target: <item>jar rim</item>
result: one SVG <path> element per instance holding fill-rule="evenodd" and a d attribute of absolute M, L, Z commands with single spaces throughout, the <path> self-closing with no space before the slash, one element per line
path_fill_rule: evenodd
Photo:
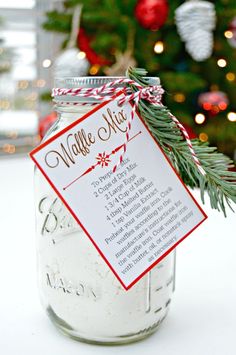
<path fill-rule="evenodd" d="M 123 76 L 82 76 L 80 77 L 58 77 L 54 79 L 54 86 L 58 88 L 73 88 L 82 87 L 86 88 L 90 87 L 92 88 L 96 88 L 105 84 L 113 81 L 119 79 L 123 79 L 127 77 Z M 145 77 L 150 85 L 159 85 L 160 81 L 159 77 Z M 120 84 L 121 87 L 125 85 L 126 84 Z"/>

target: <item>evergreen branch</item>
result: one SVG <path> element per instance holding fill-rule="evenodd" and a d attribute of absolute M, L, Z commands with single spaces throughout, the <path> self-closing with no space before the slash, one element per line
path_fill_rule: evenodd
<path fill-rule="evenodd" d="M 221 153 L 217 152 L 217 148 L 209 147 L 207 143 L 201 143 L 198 139 L 192 140 L 193 149 L 207 175 L 202 175 L 199 171 L 193 159 L 186 141 L 176 123 L 171 119 L 170 112 L 166 106 L 157 107 L 141 99 L 139 105 L 139 110 L 141 115 L 145 121 L 150 131 L 154 137 L 166 154 L 184 182 L 184 183 L 192 188 L 199 187 L 201 192 L 201 198 L 204 204 L 204 193 L 207 192 L 209 196 L 212 209 L 221 210 L 226 217 L 226 203 L 232 210 L 231 202 L 236 203 L 236 173 L 228 170 L 234 166 L 232 161 L 228 157 Z M 136 68 L 129 68 L 127 72 L 128 77 L 134 80 L 143 86 L 149 85 L 145 77 L 147 73 L 144 69 Z M 132 92 L 138 90 L 134 86 L 130 85 Z"/>

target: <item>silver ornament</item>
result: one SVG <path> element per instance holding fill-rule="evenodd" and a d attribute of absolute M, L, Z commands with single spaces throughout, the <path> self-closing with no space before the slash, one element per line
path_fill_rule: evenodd
<path fill-rule="evenodd" d="M 57 77 L 64 77 L 69 76 L 67 77 L 78 76 L 83 76 L 87 75 L 90 65 L 87 59 L 86 58 L 85 53 L 76 48 L 71 48 L 67 49 L 59 55 L 56 59 L 54 63 L 54 76 Z"/>
<path fill-rule="evenodd" d="M 191 56 L 194 60 L 199 61 L 203 61 L 207 59 L 211 56 L 213 48 L 213 31 L 216 25 L 216 15 L 215 11 L 214 4 L 207 1 L 199 0 L 191 0 L 186 2 L 176 9 L 175 14 L 175 19 L 178 32 L 181 38 L 185 43 L 186 50 Z"/>
<path fill-rule="evenodd" d="M 88 72 L 90 65 L 86 58 L 86 54 L 80 51 L 76 46 L 76 42 L 78 30 L 80 26 L 81 13 L 82 9 L 82 5 L 79 4 L 75 7 L 72 18 L 71 30 L 70 39 L 68 43 L 67 47 L 56 59 L 54 63 L 54 77 L 67 77 L 86 76 Z"/>

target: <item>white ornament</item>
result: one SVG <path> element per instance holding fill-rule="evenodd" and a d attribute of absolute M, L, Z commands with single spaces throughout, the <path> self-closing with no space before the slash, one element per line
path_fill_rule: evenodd
<path fill-rule="evenodd" d="M 79 51 L 79 49 L 75 48 L 70 48 L 68 49 L 67 49 L 59 55 L 56 59 L 54 63 L 54 77 L 59 78 L 57 77 L 62 77 L 83 76 L 87 75 L 90 65 L 86 57 L 84 52 Z"/>
<path fill-rule="evenodd" d="M 56 59 L 54 63 L 54 78 L 65 77 L 69 77 L 86 76 L 88 72 L 90 65 L 86 58 L 86 54 L 80 51 L 76 46 L 76 42 L 78 30 L 80 26 L 80 22 L 82 7 L 82 5 L 77 5 L 74 10 L 72 18 L 71 32 L 69 41 L 66 49 Z"/>
<path fill-rule="evenodd" d="M 181 5 L 181 6 L 176 9 L 175 14 L 175 19 L 178 32 L 181 38 L 185 43 L 186 50 L 191 56 L 194 60 L 199 61 L 203 61 L 207 59 L 211 56 L 213 47 L 213 30 L 215 29 L 216 21 L 216 15 L 215 11 L 214 4 L 207 1 L 199 0 L 191 0 Z"/>

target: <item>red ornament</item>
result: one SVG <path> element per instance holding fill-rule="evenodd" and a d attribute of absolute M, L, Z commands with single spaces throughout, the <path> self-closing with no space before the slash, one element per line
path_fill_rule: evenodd
<path fill-rule="evenodd" d="M 233 32 L 232 33 L 232 37 L 228 38 L 228 41 L 230 45 L 234 48 L 236 48 L 236 17 L 234 17 L 229 26 L 229 31 Z"/>
<path fill-rule="evenodd" d="M 135 8 L 135 16 L 140 25 L 145 28 L 154 31 L 159 29 L 165 22 L 168 16 L 169 5 L 168 4 L 167 0 L 138 0 L 138 1 Z"/>
<path fill-rule="evenodd" d="M 83 28 L 80 28 L 79 33 L 78 31 L 77 42 L 78 48 L 82 51 L 86 53 L 86 56 L 91 65 L 101 65 L 99 66 L 107 65 L 111 64 L 111 62 L 105 58 L 99 55 L 92 49 L 90 45 L 91 39 L 88 37 Z"/>
<path fill-rule="evenodd" d="M 182 123 L 188 134 L 190 139 L 194 139 L 198 137 L 197 136 L 193 129 L 189 125 L 185 124 Z"/>
<path fill-rule="evenodd" d="M 40 138 L 42 139 L 46 133 L 53 124 L 57 119 L 57 113 L 54 111 L 48 115 L 44 117 L 44 118 L 40 120 L 38 129 L 39 131 Z"/>
<path fill-rule="evenodd" d="M 210 114 L 215 115 L 222 111 L 226 110 L 228 106 L 229 102 L 227 95 L 223 92 L 219 91 L 215 91 L 211 92 L 208 92 L 200 94 L 198 100 L 199 105 L 206 111 L 209 111 Z"/>

